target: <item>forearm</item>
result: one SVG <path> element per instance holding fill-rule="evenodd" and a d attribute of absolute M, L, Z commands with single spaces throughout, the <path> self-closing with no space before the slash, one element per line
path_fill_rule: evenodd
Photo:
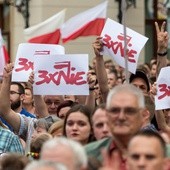
<path fill-rule="evenodd" d="M 0 111 L 3 117 L 3 115 L 9 113 L 11 108 L 10 103 L 10 97 L 9 93 L 10 89 L 10 85 L 11 81 L 10 78 L 8 78 L 4 77 L 3 80 L 1 87 L 0 96 Z"/>
<path fill-rule="evenodd" d="M 42 96 L 40 95 L 34 95 L 34 99 L 35 109 L 39 117 L 41 118 L 49 116 L 48 110 L 44 100 Z"/>
<path fill-rule="evenodd" d="M 104 100 L 105 103 L 106 101 L 107 95 L 109 91 L 108 82 L 106 70 L 104 64 L 103 56 L 97 56 L 96 63 L 96 72 L 99 85 L 103 100 Z"/>
<path fill-rule="evenodd" d="M 10 104 L 10 85 L 11 81 L 10 77 L 4 77 L 3 80 L 0 93 L 0 114 L 8 124 L 10 124 L 13 128 L 15 132 L 18 132 L 20 127 L 20 119 L 19 115 L 12 110 Z"/>
<path fill-rule="evenodd" d="M 161 68 L 168 66 L 167 65 L 167 54 L 162 56 L 158 55 L 157 56 L 157 77 L 159 75 Z M 165 50 L 161 51 L 163 50 L 158 50 L 158 53 L 161 54 L 165 53 L 166 51 Z"/>
<path fill-rule="evenodd" d="M 93 112 L 95 108 L 95 97 L 93 91 L 90 91 L 90 93 L 86 98 L 86 100 L 85 105 L 89 107 L 87 108 L 89 108 L 91 112 Z"/>

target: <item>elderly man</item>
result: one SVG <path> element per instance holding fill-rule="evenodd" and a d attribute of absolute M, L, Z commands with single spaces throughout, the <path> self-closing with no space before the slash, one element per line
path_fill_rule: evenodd
<path fill-rule="evenodd" d="M 97 142 L 92 143 L 86 146 L 86 149 L 88 156 L 92 156 L 99 160 L 102 160 L 101 150 L 104 148 L 107 149 L 108 155 L 110 155 L 117 151 L 120 153 L 121 157 L 121 170 L 127 169 L 126 168 L 125 163 L 126 157 L 127 147 L 130 140 L 140 129 L 141 127 L 146 114 L 144 113 L 146 112 L 143 93 L 139 89 L 132 85 L 126 84 L 122 84 L 124 85 L 119 85 L 112 89 L 109 93 L 107 99 L 106 107 L 107 111 L 107 115 L 109 120 L 109 124 L 113 137 L 108 138 Z"/>

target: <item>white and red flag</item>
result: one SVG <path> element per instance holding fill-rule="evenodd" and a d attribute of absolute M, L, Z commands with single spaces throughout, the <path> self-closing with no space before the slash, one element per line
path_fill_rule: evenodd
<path fill-rule="evenodd" d="M 63 43 L 73 40 L 81 36 L 100 35 L 104 26 L 106 18 L 106 14 L 107 10 L 108 1 L 106 1 L 92 8 L 77 15 L 71 18 L 62 25 L 61 30 L 61 35 Z"/>
<path fill-rule="evenodd" d="M 9 60 L 9 56 L 5 46 L 3 38 L 1 33 L 1 29 L 0 32 L 0 78 L 3 74 L 3 70 L 5 65 Z"/>
<path fill-rule="evenodd" d="M 35 43 L 52 44 L 58 44 L 61 36 L 60 29 L 61 25 L 64 23 L 65 15 L 65 11 L 66 11 L 65 9 L 56 14 L 46 20 L 45 21 L 33 26 L 28 28 L 24 30 L 24 35 L 26 40 L 31 43 Z"/>

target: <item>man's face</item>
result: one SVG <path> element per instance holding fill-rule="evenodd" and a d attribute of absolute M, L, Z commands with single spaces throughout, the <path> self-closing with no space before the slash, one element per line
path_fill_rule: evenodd
<path fill-rule="evenodd" d="M 132 84 L 139 88 L 140 89 L 141 89 L 144 94 L 145 94 L 149 93 L 147 91 L 147 88 L 148 90 L 146 82 L 141 78 L 136 78 L 130 83 Z"/>
<path fill-rule="evenodd" d="M 112 97 L 110 108 L 108 108 L 108 112 L 107 112 L 109 123 L 111 130 L 112 134 L 115 136 L 126 136 L 130 137 L 134 135 L 137 131 L 138 132 L 142 125 L 143 119 L 142 113 L 143 109 L 139 108 L 138 102 L 136 96 L 135 96 L 130 93 L 123 91 L 116 94 Z"/>
<path fill-rule="evenodd" d="M 49 114 L 57 114 L 57 110 L 58 106 L 63 100 L 62 96 L 56 96 L 58 95 L 52 96 L 53 95 L 48 95 L 44 97 L 44 100 L 47 106 Z"/>
<path fill-rule="evenodd" d="M 130 170 L 163 170 L 163 166 L 165 162 L 164 153 L 163 155 L 163 150 L 160 143 L 157 138 L 151 137 L 150 138 L 143 136 L 135 136 L 130 142 L 128 149 L 128 158 L 127 165 Z"/>
<path fill-rule="evenodd" d="M 10 88 L 10 97 L 11 109 L 15 111 L 15 110 L 19 108 L 21 104 L 21 94 L 19 93 L 19 89 L 17 85 L 11 85 Z"/>
<path fill-rule="evenodd" d="M 112 136 L 109 125 L 108 124 L 108 118 L 106 114 L 106 111 L 103 109 L 100 108 L 96 110 L 92 118 L 93 125 L 93 129 L 94 135 L 97 140 L 99 140 L 106 137 Z"/>
<path fill-rule="evenodd" d="M 117 82 L 116 77 L 114 73 L 109 73 L 107 74 L 108 82 L 109 89 L 111 89 L 115 86 Z"/>

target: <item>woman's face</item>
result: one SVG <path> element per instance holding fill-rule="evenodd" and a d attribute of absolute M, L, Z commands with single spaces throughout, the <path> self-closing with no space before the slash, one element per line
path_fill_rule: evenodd
<path fill-rule="evenodd" d="M 68 117 L 66 122 L 66 126 L 65 129 L 67 138 L 70 138 L 81 143 L 82 144 L 86 144 L 88 141 L 89 137 L 91 133 L 91 128 L 90 123 L 87 117 L 82 113 L 78 111 L 76 112 L 72 112 Z"/>

